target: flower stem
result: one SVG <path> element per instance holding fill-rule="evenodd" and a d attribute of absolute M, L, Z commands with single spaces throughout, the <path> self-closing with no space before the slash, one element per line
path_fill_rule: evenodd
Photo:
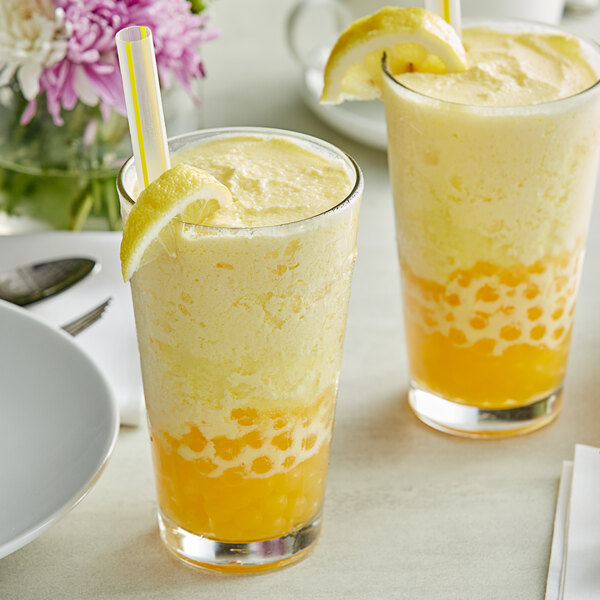
<path fill-rule="evenodd" d="M 81 230 L 94 204 L 94 197 L 92 187 L 92 182 L 95 180 L 91 180 L 80 192 L 74 199 L 71 204 L 71 219 L 69 228 L 77 231 Z"/>
<path fill-rule="evenodd" d="M 113 180 L 108 180 L 104 182 L 105 194 L 105 198 L 107 210 L 109 225 L 110 230 L 118 230 L 122 228 L 122 225 L 119 208 L 117 202 L 118 200 L 116 196 L 114 188 L 115 188 Z"/>

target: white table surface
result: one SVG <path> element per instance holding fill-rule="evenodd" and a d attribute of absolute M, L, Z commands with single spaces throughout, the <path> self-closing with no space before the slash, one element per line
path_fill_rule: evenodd
<path fill-rule="evenodd" d="M 0 599 L 161 599 L 222 598 L 260 600 L 291 598 L 324 599 L 530 600 L 543 598 L 561 461 L 572 458 L 575 442 L 600 446 L 600 209 L 596 204 L 578 306 L 562 415 L 553 425 L 528 436 L 500 441 L 470 441 L 437 433 L 418 422 L 406 404 L 407 377 L 390 192 L 385 154 L 350 141 L 321 123 L 302 103 L 298 90 L 300 73 L 284 42 L 284 24 L 292 0 L 218 0 L 215 20 L 223 29 L 223 36 L 204 50 L 209 74 L 204 87 L 205 126 L 250 125 L 278 127 L 302 131 L 331 141 L 355 157 L 364 171 L 366 184 L 359 238 L 359 253 L 354 280 L 321 540 L 309 558 L 291 568 L 258 576 L 223 576 L 193 570 L 177 562 L 163 547 L 158 535 L 149 447 L 146 430 L 122 428 L 112 460 L 91 494 L 59 523 L 32 543 L 0 561 Z M 600 37 L 600 13 L 591 16 L 566 18 L 567 27 Z"/>

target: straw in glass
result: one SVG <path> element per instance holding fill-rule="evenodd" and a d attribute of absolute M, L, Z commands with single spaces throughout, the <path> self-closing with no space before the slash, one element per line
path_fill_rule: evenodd
<path fill-rule="evenodd" d="M 425 0 L 425 8 L 438 14 L 454 28 L 459 36 L 461 35 L 461 9 L 460 0 Z"/>
<path fill-rule="evenodd" d="M 132 26 L 121 30 L 115 35 L 125 96 L 132 146 L 140 188 L 145 188 L 157 177 L 170 167 L 170 162 L 167 144 L 167 138 L 151 31 L 147 26 Z"/>

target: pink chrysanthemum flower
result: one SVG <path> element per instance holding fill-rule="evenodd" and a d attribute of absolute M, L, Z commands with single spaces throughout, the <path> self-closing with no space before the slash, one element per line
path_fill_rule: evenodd
<path fill-rule="evenodd" d="M 171 87 L 171 73 L 188 92 L 193 93 L 190 86 L 191 80 L 206 75 L 197 49 L 199 44 L 213 39 L 218 35 L 216 31 L 205 28 L 209 16 L 192 14 L 188 0 L 54 0 L 57 9 L 64 11 L 65 20 L 69 33 L 66 55 L 62 59 L 43 70 L 39 82 L 40 95 L 45 92 L 48 111 L 57 125 L 62 125 L 61 109 L 71 110 L 78 100 L 89 105 L 99 104 L 105 119 L 112 108 L 123 115 L 126 111 L 114 35 L 121 29 L 133 25 L 148 26 L 152 31 L 160 80 L 165 87 Z M 21 119 L 24 124 L 34 116 L 36 107 L 34 99 L 29 104 Z"/>

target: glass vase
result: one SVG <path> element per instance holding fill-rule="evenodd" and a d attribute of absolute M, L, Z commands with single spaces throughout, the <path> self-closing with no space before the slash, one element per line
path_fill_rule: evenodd
<path fill-rule="evenodd" d="M 24 126 L 19 123 L 27 102 L 14 82 L 11 86 L 0 89 L 0 213 L 4 213 L 0 222 L 0 233 L 33 228 L 117 230 L 122 226 L 115 182 L 118 169 L 131 154 L 131 147 L 127 119 L 113 110 L 105 121 L 98 107 L 90 107 L 80 102 L 70 111 L 62 110 L 63 126 L 56 125 L 46 108 L 44 98 L 38 99 L 38 106 L 34 118 Z M 164 112 L 169 135 L 176 135 L 185 131 L 199 128 L 203 125 L 200 107 L 182 88 L 174 87 L 163 93 Z M 194 90 L 198 96 L 199 80 Z"/>

